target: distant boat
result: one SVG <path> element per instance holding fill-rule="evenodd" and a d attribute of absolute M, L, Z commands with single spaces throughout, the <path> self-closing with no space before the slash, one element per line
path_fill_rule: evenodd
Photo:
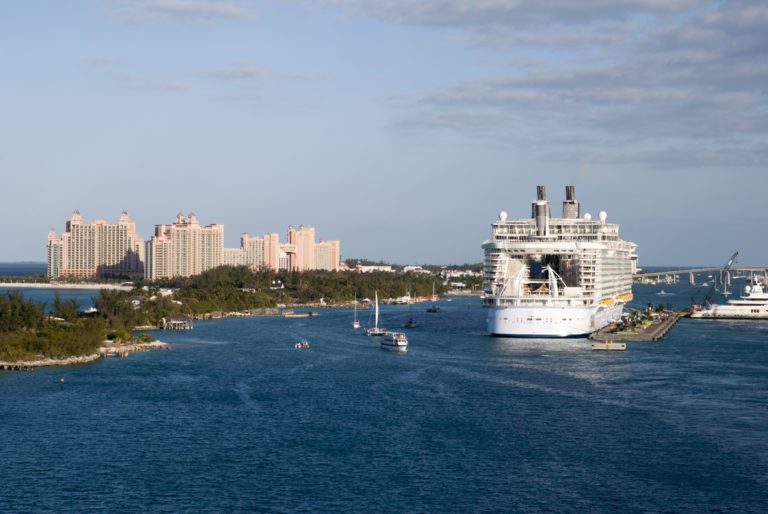
<path fill-rule="evenodd" d="M 667 296 L 674 295 L 674 293 L 669 293 L 662 289 L 662 290 L 657 293 L 656 292 L 657 296 Z"/>
<path fill-rule="evenodd" d="M 309 349 L 310 347 L 309 343 L 306 339 L 302 339 L 302 340 L 296 343 L 295 343 L 294 347 L 297 349 Z"/>
<path fill-rule="evenodd" d="M 427 313 L 437 313 L 440 311 L 440 307 L 435 303 L 437 301 L 437 297 L 435 293 L 435 283 L 433 280 L 433 284 L 432 299 L 433 304 L 429 307 L 426 310 Z"/>
<path fill-rule="evenodd" d="M 357 307 L 356 294 L 355 292 L 354 303 L 354 308 L 353 321 L 352 325 L 353 329 L 359 329 L 360 327 L 360 323 L 357 318 Z"/>
<path fill-rule="evenodd" d="M 403 324 L 404 329 L 405 328 L 412 328 L 416 327 L 416 323 L 413 317 L 413 301 L 409 302 L 410 307 L 409 316 L 408 320 Z"/>
<path fill-rule="evenodd" d="M 366 335 L 371 336 L 382 336 L 386 333 L 386 329 L 378 326 L 379 324 L 379 312 L 378 295 L 376 290 L 375 294 L 374 313 L 374 326 L 366 329 Z"/>

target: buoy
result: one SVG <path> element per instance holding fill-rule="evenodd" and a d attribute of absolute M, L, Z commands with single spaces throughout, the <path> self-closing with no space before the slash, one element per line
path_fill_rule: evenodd
<path fill-rule="evenodd" d="M 64 378 L 60 378 L 60 382 L 63 383 L 65 382 L 65 379 Z"/>

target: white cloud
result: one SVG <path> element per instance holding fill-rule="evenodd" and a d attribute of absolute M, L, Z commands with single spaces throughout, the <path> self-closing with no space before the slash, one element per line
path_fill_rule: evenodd
<path fill-rule="evenodd" d="M 355 13 L 374 17 L 391 22 L 441 26 L 520 26 L 533 22 L 544 22 L 588 23 L 596 20 L 621 19 L 635 13 L 653 12 L 670 13 L 681 11 L 700 3 L 695 0 L 536 0 L 324 0 Z"/>
<path fill-rule="evenodd" d="M 116 4 L 121 17 L 127 21 L 134 23 L 161 22 L 206 22 L 214 20 L 248 18 L 251 14 L 251 10 L 243 3 L 230 0 L 145 0 L 127 1 L 119 0 Z"/>
<path fill-rule="evenodd" d="M 223 81 L 236 82 L 244 82 L 248 83 L 261 81 L 269 75 L 261 68 L 249 63 L 237 63 L 229 66 L 203 72 L 199 74 L 204 77 Z"/>
<path fill-rule="evenodd" d="M 335 2 L 377 18 L 406 23 L 449 26 L 465 30 L 470 42 L 509 48 L 512 65 L 505 74 L 457 83 L 426 92 L 404 109 L 399 126 L 408 130 L 451 132 L 559 160 L 567 160 L 591 151 L 611 160 L 653 163 L 665 161 L 680 166 L 688 154 L 690 167 L 706 162 L 718 165 L 751 166 L 766 162 L 765 146 L 754 144 L 768 137 L 768 4 L 747 1 L 701 2 L 622 1 L 544 2 L 491 0 L 467 1 L 455 0 L 416 2 L 393 0 L 377 3 L 360 0 L 341 0 Z M 549 56 L 515 67 L 518 56 Z M 542 23 L 529 25 L 536 18 Z"/>

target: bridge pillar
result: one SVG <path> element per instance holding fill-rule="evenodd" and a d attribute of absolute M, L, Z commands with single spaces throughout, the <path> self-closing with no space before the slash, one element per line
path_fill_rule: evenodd
<path fill-rule="evenodd" d="M 690 273 L 689 274 L 689 282 L 691 286 L 695 285 L 695 277 L 693 272 L 692 272 Z"/>

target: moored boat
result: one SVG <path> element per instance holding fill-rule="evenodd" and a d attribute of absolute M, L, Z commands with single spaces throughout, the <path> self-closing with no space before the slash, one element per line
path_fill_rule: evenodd
<path fill-rule="evenodd" d="M 719 304 L 705 305 L 705 307 L 700 309 L 694 309 L 690 317 L 694 319 L 745 319 L 768 320 L 768 293 L 766 290 L 766 284 L 756 279 L 752 279 L 744 288 L 741 298 L 729 300 L 724 304 Z"/>

